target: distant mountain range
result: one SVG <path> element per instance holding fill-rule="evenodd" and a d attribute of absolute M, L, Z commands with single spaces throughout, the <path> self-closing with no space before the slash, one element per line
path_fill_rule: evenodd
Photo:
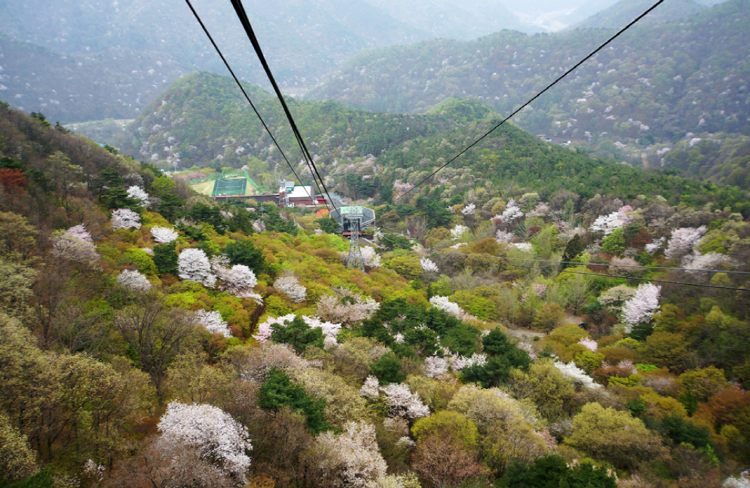
<path fill-rule="evenodd" d="M 679 141 L 702 137 L 722 138 L 721 133 L 750 134 L 750 58 L 746 47 L 750 22 L 750 0 L 732 0 L 708 9 L 689 3 L 701 11 L 679 21 L 635 26 L 516 118 L 519 126 L 558 142 L 568 141 L 603 156 L 651 166 L 662 164 L 662 157 Z M 611 29 L 574 29 L 557 34 L 531 35 L 505 31 L 473 41 L 431 40 L 416 44 L 368 51 L 348 61 L 323 84 L 308 92 L 308 100 L 332 99 L 374 111 L 421 113 L 452 97 L 477 99 L 503 114 L 509 114 L 614 33 Z M 618 12 L 629 5 L 621 2 L 609 12 Z M 666 2 L 662 16 L 672 11 Z"/>
<path fill-rule="evenodd" d="M 0 38 L 0 85 L 0 99 L 28 111 L 44 111 L 53 121 L 74 122 L 106 118 L 132 118 L 162 88 L 182 75 L 196 70 L 228 74 L 184 2 L 161 0 L 61 0 L 53 3 L 43 0 L 0 0 L 0 33 L 8 37 Z M 563 29 L 611 6 L 615 0 L 532 0 L 527 2 L 487 0 L 409 0 L 287 0 L 279 1 L 245 0 L 245 6 L 275 74 L 286 93 L 299 96 L 318 83 L 348 59 L 364 50 L 387 46 L 404 45 L 433 38 L 468 40 L 509 29 L 531 33 Z M 253 84 L 267 86 L 266 79 L 229 2 L 216 0 L 193 0 L 194 5 L 239 76 Z"/>

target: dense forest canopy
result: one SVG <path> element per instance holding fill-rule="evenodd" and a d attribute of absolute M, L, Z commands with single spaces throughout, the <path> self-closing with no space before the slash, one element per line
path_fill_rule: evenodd
<path fill-rule="evenodd" d="M 248 201 L 218 204 L 189 190 L 180 176 L 166 177 L 155 165 L 138 162 L 49 123 L 41 113 L 29 117 L 2 105 L 0 109 L 0 268 L 5 277 L 0 295 L 0 482 L 5 486 L 196 486 L 372 486 L 377 487 L 526 486 L 625 487 L 741 486 L 740 468 L 747 462 L 750 402 L 749 320 L 750 224 L 740 213 L 697 196 L 732 195 L 732 191 L 667 175 L 655 175 L 546 144 L 510 125 L 478 151 L 474 170 L 489 177 L 479 186 L 468 167 L 458 166 L 452 182 L 418 192 L 406 203 L 376 207 L 382 226 L 414 237 L 379 232 L 367 236 L 375 245 L 362 248 L 366 272 L 343 266 L 349 243 L 314 213 Z M 407 188 L 413 151 L 438 159 L 442 146 L 461 144 L 447 120 L 464 115 L 475 130 L 490 122 L 478 105 L 464 101 L 409 120 L 424 134 L 382 153 L 381 193 L 391 190 L 390 201 Z M 308 106 L 320 116 L 366 117 L 335 104 Z M 346 177 L 343 190 L 370 191 Z M 646 193 L 636 196 L 620 177 Z"/>

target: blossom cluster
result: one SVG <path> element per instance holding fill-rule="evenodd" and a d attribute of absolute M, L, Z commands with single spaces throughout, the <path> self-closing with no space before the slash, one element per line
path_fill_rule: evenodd
<path fill-rule="evenodd" d="M 435 263 L 431 260 L 428 258 L 421 258 L 420 261 L 421 266 L 423 270 L 423 271 L 428 272 L 438 273 L 439 272 L 439 268 L 436 263 Z"/>
<path fill-rule="evenodd" d="M 140 187 L 135 185 L 131 186 L 127 189 L 127 196 L 130 198 L 138 201 L 143 208 L 150 206 L 150 198 L 147 192 Z"/>
<path fill-rule="evenodd" d="M 299 303 L 305 301 L 307 291 L 306 287 L 300 284 L 298 279 L 292 273 L 286 273 L 276 279 L 273 285 L 276 290 L 284 294 L 294 303 Z"/>
<path fill-rule="evenodd" d="M 224 321 L 220 313 L 216 311 L 197 310 L 193 315 L 195 322 L 208 330 L 212 334 L 217 333 L 222 335 L 225 337 L 232 337 L 226 321 Z"/>
<path fill-rule="evenodd" d="M 450 231 L 451 237 L 453 240 L 457 240 L 461 238 L 463 235 L 469 231 L 469 227 L 462 225 L 458 224 Z"/>
<path fill-rule="evenodd" d="M 509 224 L 525 215 L 518 204 L 515 199 L 509 200 L 503 213 L 495 218 L 500 220 L 502 223 Z"/>
<path fill-rule="evenodd" d="M 320 298 L 316 306 L 316 310 L 319 316 L 326 320 L 339 323 L 350 324 L 371 318 L 379 308 L 380 304 L 372 298 L 367 298 L 343 288 L 334 288 L 335 295 L 325 295 Z"/>
<path fill-rule="evenodd" d="M 381 259 L 380 255 L 378 255 L 374 247 L 367 246 L 361 248 L 361 254 L 363 261 L 364 266 L 367 268 L 377 268 L 382 266 Z"/>
<path fill-rule="evenodd" d="M 296 317 L 293 313 L 278 317 L 269 317 L 262 323 L 258 325 L 258 329 L 256 333 L 253 337 L 259 342 L 264 343 L 270 339 L 273 331 L 272 325 L 274 325 L 286 327 Z M 341 323 L 334 323 L 322 320 L 318 317 L 302 315 L 301 317 L 306 324 L 312 328 L 320 328 L 326 337 L 335 339 L 341 328 Z"/>
<path fill-rule="evenodd" d="M 659 302 L 661 287 L 650 283 L 646 283 L 639 286 L 636 290 L 634 295 L 624 303 L 622 311 L 623 313 L 623 321 L 627 326 L 627 333 L 634 325 L 649 322 L 659 308 Z"/>
<path fill-rule="evenodd" d="M 151 229 L 151 233 L 155 241 L 160 244 L 167 244 L 175 240 L 179 237 L 179 233 L 176 230 L 165 227 L 156 226 Z"/>
<path fill-rule="evenodd" d="M 52 254 L 57 258 L 73 262 L 89 267 L 94 267 L 99 260 L 99 256 L 93 243 L 90 235 L 82 224 L 71 228 L 65 231 L 56 231 L 53 235 L 51 239 L 53 245 Z"/>
<path fill-rule="evenodd" d="M 241 480 L 245 480 L 245 473 L 251 464 L 251 460 L 247 453 L 252 447 L 247 428 L 236 421 L 227 413 L 217 407 L 209 405 L 188 405 L 174 401 L 169 404 L 158 425 L 158 429 L 161 433 L 160 442 L 167 446 L 172 446 L 175 450 L 185 447 L 196 449 L 201 453 L 201 457 L 213 459 L 219 462 L 224 473 L 237 477 Z"/>
<path fill-rule="evenodd" d="M 606 236 L 612 233 L 616 229 L 621 228 L 629 224 L 632 219 L 626 214 L 632 211 L 632 207 L 628 206 L 623 206 L 618 210 L 610 214 L 601 216 L 598 217 L 591 226 L 591 230 L 594 232 L 601 232 Z"/>
<path fill-rule="evenodd" d="M 702 226 L 697 228 L 680 228 L 673 231 L 664 254 L 669 259 L 677 259 L 691 252 L 700 239 L 706 233 L 706 226 Z"/>
<path fill-rule="evenodd" d="M 576 366 L 574 362 L 564 363 L 557 361 L 554 364 L 557 369 L 561 372 L 563 376 L 570 379 L 584 387 L 590 389 L 597 389 L 602 387 L 598 384 L 581 369 Z"/>
<path fill-rule="evenodd" d="M 115 209 L 111 215 L 111 225 L 113 229 L 130 229 L 128 228 L 139 229 L 141 226 L 141 219 L 139 214 L 129 209 Z"/>
<path fill-rule="evenodd" d="M 146 276 L 136 270 L 125 270 L 118 276 L 117 281 L 119 284 L 134 291 L 141 292 L 148 292 L 152 287 Z"/>

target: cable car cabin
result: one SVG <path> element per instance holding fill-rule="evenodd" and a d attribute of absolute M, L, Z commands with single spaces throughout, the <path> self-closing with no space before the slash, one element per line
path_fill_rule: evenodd
<path fill-rule="evenodd" d="M 362 231 L 374 228 L 375 224 L 375 214 L 374 210 L 365 207 L 357 206 L 348 206 L 346 207 L 341 207 L 331 212 L 331 218 L 336 219 L 339 224 L 340 233 L 345 237 L 350 238 L 353 230 L 351 227 L 353 226 L 352 219 L 358 219 L 360 223 L 360 236 Z"/>

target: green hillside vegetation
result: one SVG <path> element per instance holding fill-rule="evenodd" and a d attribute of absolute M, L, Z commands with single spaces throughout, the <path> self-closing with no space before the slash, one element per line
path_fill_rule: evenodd
<path fill-rule="evenodd" d="M 602 156 L 656 168 L 665 150 L 682 141 L 714 134 L 722 139 L 734 134 L 748 135 L 748 68 L 745 43 L 750 5 L 747 0 L 731 0 L 674 23 L 635 26 L 612 45 L 517 117 L 517 124 L 534 134 L 545 134 L 559 142 L 571 140 L 577 146 L 594 151 Z M 607 29 L 577 29 L 550 35 L 528 35 L 505 31 L 470 42 L 433 40 L 407 46 L 378 49 L 357 55 L 306 96 L 311 100 L 332 99 L 376 111 L 424 113 L 433 106 L 451 97 L 469 98 L 480 101 L 503 114 L 510 113 L 615 32 Z"/>
<path fill-rule="evenodd" d="M 517 205 L 499 198 L 479 207 L 468 200 L 454 206 L 446 228 L 411 226 L 418 241 L 390 234 L 375 235 L 376 248 L 367 248 L 366 272 L 346 269 L 341 258 L 349 245 L 312 214 L 267 205 L 261 217 L 253 201 L 219 205 L 192 192 L 150 164 L 139 163 L 45 121 L 41 114 L 31 118 L 0 104 L 0 265 L 4 278 L 0 293 L 0 478 L 2 486 L 255 486 L 500 487 L 555 486 L 613 488 L 620 482 L 668 488 L 691 486 L 714 487 L 748 463 L 750 399 L 748 275 L 713 272 L 707 275 L 661 269 L 689 261 L 691 268 L 749 272 L 750 222 L 725 208 L 670 206 L 662 197 L 614 198 L 560 190 L 547 198 L 531 192 L 519 197 L 514 218 L 487 217 Z M 511 155 L 528 143 L 533 151 L 542 151 L 532 137 L 510 126 L 501 137 Z M 635 278 L 713 284 L 713 289 L 661 283 L 661 290 L 642 286 Z M 591 219 L 614 212 L 621 225 L 605 235 Z M 549 149 L 564 166 L 580 156 L 559 148 Z M 426 212 L 442 207 L 436 195 L 417 204 Z M 570 267 L 518 260 L 575 260 Z"/>
<path fill-rule="evenodd" d="M 416 184 L 497 122 L 498 115 L 477 101 L 448 100 L 422 115 L 372 113 L 348 108 L 334 102 L 289 102 L 329 188 L 354 199 L 375 198 L 377 203 L 394 204 L 394 184 Z M 438 226 L 447 224 L 446 207 L 462 202 L 470 191 L 480 206 L 494 197 L 513 198 L 528 192 L 538 192 L 544 199 L 559 190 L 570 191 L 588 199 L 598 194 L 632 199 L 640 195 L 660 195 L 671 203 L 699 206 L 709 203 L 720 209 L 727 207 L 746 214 L 750 208 L 745 191 L 678 177 L 676 171 L 646 172 L 627 165 L 593 157 L 582 152 L 545 143 L 509 123 L 441 173 L 430 185 L 440 185 L 440 190 L 431 197 L 442 206 Z M 238 91 L 229 79 L 207 74 L 196 74 L 183 78 L 158 98 L 153 108 L 146 111 L 129 127 L 130 137 L 120 145 L 125 153 L 151 160 L 154 164 L 171 164 L 178 160 L 183 167 L 246 168 L 257 183 L 272 187 L 278 177 L 294 178 L 252 112 L 238 95 Z M 300 161 L 291 132 L 287 127 L 278 103 L 256 88 L 252 95 L 260 101 L 258 107 L 293 162 Z M 410 212 L 426 212 L 415 202 L 401 201 L 400 216 L 405 217 Z M 298 175 L 310 174 L 300 162 Z"/>

